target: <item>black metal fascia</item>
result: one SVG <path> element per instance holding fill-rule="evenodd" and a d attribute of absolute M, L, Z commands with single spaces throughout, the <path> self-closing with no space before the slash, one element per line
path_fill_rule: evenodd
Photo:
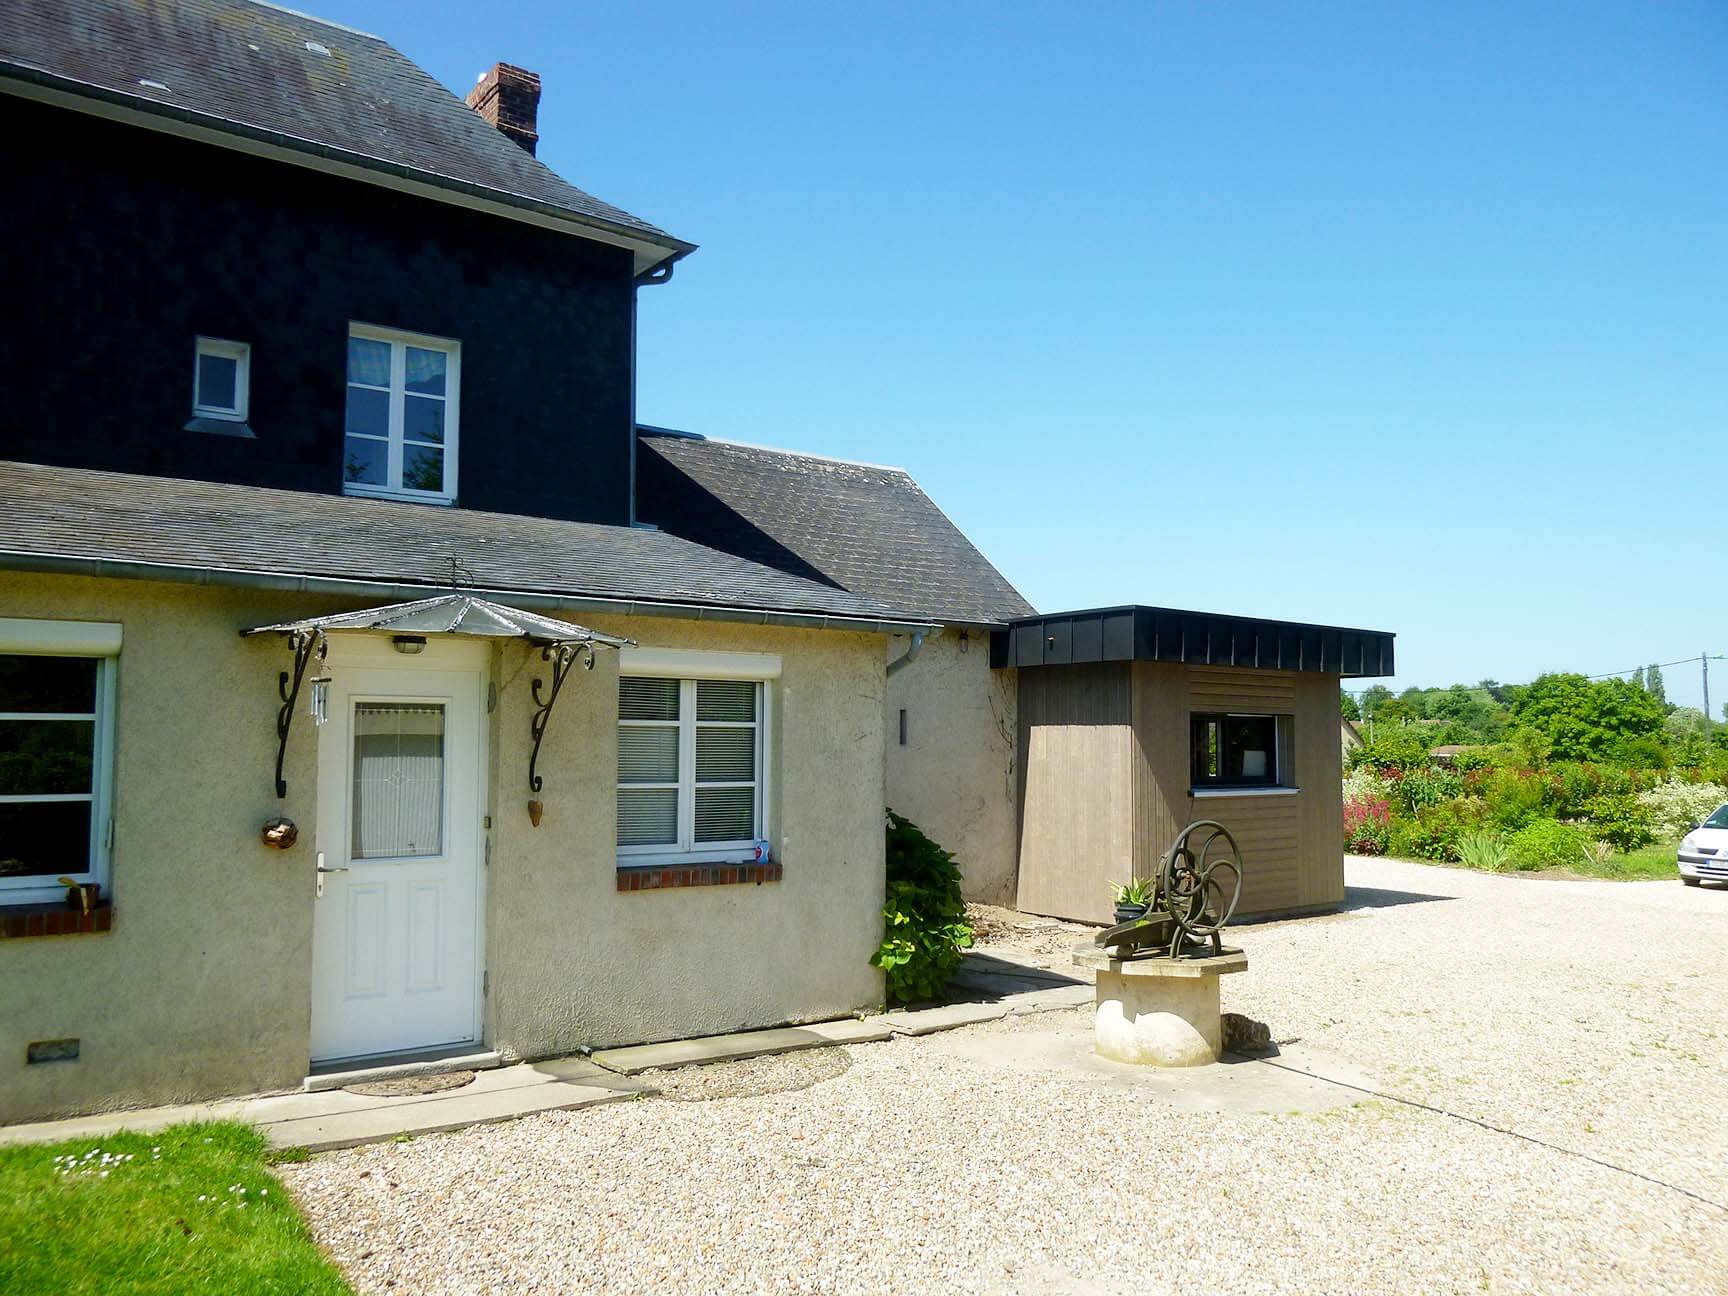
<path fill-rule="evenodd" d="M 1353 677 L 1387 676 L 1394 673 L 1394 634 L 1390 632 L 1143 606 L 1129 605 L 1019 618 L 991 636 L 991 666 L 1025 668 L 1110 662 L 1145 661 L 1250 669 L 1330 673 Z"/>

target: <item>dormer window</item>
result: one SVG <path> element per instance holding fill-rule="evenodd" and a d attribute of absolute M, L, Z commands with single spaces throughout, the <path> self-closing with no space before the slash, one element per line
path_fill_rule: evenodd
<path fill-rule="evenodd" d="M 345 493 L 445 503 L 455 500 L 460 343 L 450 340 L 356 324 L 349 328 L 343 475 Z"/>
<path fill-rule="evenodd" d="M 196 340 L 193 411 L 194 419 L 210 419 L 244 423 L 248 415 L 250 346 L 244 343 L 200 336 Z"/>

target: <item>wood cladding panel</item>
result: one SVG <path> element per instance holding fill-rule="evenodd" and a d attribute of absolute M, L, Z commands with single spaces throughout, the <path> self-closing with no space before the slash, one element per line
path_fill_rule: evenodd
<path fill-rule="evenodd" d="M 1246 866 L 1240 914 L 1339 904 L 1343 900 L 1337 676 L 1136 662 L 1054 667 L 1019 672 L 1020 909 L 1098 923 L 1110 921 L 1109 881 L 1150 876 L 1180 829 L 1198 818 L 1216 819 L 1230 829 L 1242 849 Z M 1247 795 L 1193 798 L 1190 786 L 1190 715 L 1199 710 L 1291 715 L 1288 750 L 1280 750 L 1281 767 L 1292 770 L 1300 792 L 1286 796 Z"/>
<path fill-rule="evenodd" d="M 1341 729 L 1336 719 L 1339 678 L 1335 675 L 1303 675 L 1298 684 L 1294 726 L 1297 734 L 1296 777 L 1302 789 L 1298 835 L 1300 864 L 1298 905 L 1309 906 L 1342 904 L 1344 897 L 1341 788 L 1342 772 Z"/>
<path fill-rule="evenodd" d="M 1132 817 L 1134 746 L 1130 718 L 1129 666 L 1124 662 L 1019 672 L 1020 861 L 1017 906 L 1024 911 L 1102 923 L 1113 917 L 1107 882 L 1127 878 L 1132 873 Z"/>
<path fill-rule="evenodd" d="M 1192 711 L 1201 712 L 1233 712 L 1253 714 L 1290 714 L 1294 711 L 1298 676 L 1295 672 L 1265 671 L 1207 667 L 1188 667 L 1187 672 L 1189 697 Z"/>
<path fill-rule="evenodd" d="M 1133 832 L 1134 876 L 1151 877 L 1178 832 L 1189 822 L 1189 714 L 1185 668 L 1179 664 L 1135 662 L 1132 669 L 1132 706 L 1134 747 Z"/>

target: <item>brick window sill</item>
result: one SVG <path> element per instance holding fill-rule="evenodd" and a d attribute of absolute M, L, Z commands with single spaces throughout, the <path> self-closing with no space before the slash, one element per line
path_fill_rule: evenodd
<path fill-rule="evenodd" d="M 107 933 L 113 929 L 114 911 L 111 904 L 101 901 L 89 914 L 60 903 L 0 906 L 0 939 L 85 935 Z"/>
<path fill-rule="evenodd" d="M 776 862 L 765 863 L 680 865 L 676 866 L 619 866 L 616 871 L 618 893 L 679 888 L 751 884 L 782 881 L 782 865 Z"/>

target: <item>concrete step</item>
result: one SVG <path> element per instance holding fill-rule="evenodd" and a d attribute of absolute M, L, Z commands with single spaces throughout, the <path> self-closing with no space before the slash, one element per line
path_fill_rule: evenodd
<path fill-rule="evenodd" d="M 441 1075 L 464 1070 L 482 1071 L 499 1067 L 502 1063 L 502 1055 L 491 1050 L 408 1057 L 397 1060 L 376 1059 L 356 1064 L 317 1068 L 301 1082 L 304 1092 L 319 1092 L 344 1088 L 350 1085 L 422 1076 Z"/>
<path fill-rule="evenodd" d="M 274 1120 L 260 1125 L 269 1142 L 276 1147 L 298 1147 L 317 1152 L 411 1136 L 501 1122 L 544 1111 L 582 1108 L 637 1098 L 642 1091 L 556 1080 L 473 1092 L 473 1086 L 405 1104 L 381 1105 Z"/>
<path fill-rule="evenodd" d="M 1006 1002 L 988 1003 L 974 1003 L 962 1002 L 916 1009 L 902 1009 L 889 1012 L 873 1019 L 888 1025 L 896 1034 L 918 1036 L 1001 1019 L 1009 1014 L 1009 1006 Z"/>
<path fill-rule="evenodd" d="M 644 1071 L 737 1060 L 841 1044 L 876 1042 L 890 1039 L 895 1032 L 879 1018 L 860 1020 L 849 1018 L 800 1026 L 733 1033 L 708 1037 L 595 1051 L 591 1061 L 622 1075 L 635 1075 Z"/>

